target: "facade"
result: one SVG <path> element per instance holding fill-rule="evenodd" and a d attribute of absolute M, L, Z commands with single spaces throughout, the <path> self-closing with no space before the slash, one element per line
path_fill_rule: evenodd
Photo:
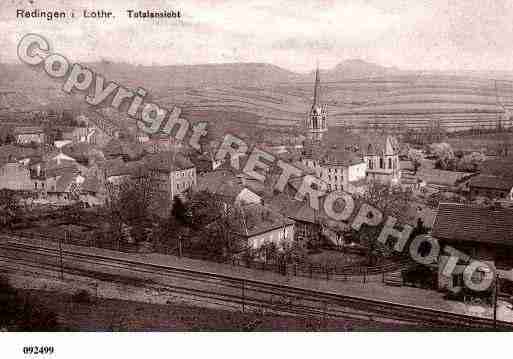
<path fill-rule="evenodd" d="M 388 136 L 385 139 L 384 143 L 370 144 L 364 149 L 363 158 L 367 165 L 367 178 L 383 182 L 389 182 L 393 184 L 398 184 L 400 180 L 401 174 L 399 163 L 399 148 L 397 140 L 394 137 Z"/>
<path fill-rule="evenodd" d="M 167 193 L 170 200 L 173 200 L 174 197 L 183 193 L 197 184 L 196 169 L 190 160 L 181 153 L 169 152 L 160 152 L 160 153 L 149 155 L 145 158 L 147 168 L 155 177 L 158 182 L 159 190 Z"/>
<path fill-rule="evenodd" d="M 9 162 L 0 167 L 0 189 L 6 189 L 24 191 L 33 191 L 34 185 L 32 182 L 29 168 L 20 163 L 16 162 Z"/>

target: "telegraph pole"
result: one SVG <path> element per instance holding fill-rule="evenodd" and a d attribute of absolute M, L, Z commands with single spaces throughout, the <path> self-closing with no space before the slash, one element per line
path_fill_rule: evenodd
<path fill-rule="evenodd" d="M 496 273 L 495 283 L 494 290 L 494 306 L 493 317 L 494 327 L 496 330 L 497 326 L 497 303 L 498 299 L 499 283 L 499 275 L 500 274 Z"/>
<path fill-rule="evenodd" d="M 62 237 L 59 236 L 59 249 L 60 267 L 60 279 L 63 280 L 64 278 L 63 260 L 62 242 Z M 65 236 L 67 236 L 67 230 L 65 233 Z"/>

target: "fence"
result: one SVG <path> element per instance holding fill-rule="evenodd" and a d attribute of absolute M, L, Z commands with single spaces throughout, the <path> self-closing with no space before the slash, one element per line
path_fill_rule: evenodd
<path fill-rule="evenodd" d="M 391 257 L 387 263 L 371 266 L 356 264 L 343 265 L 314 263 L 306 261 L 295 261 L 291 262 L 277 261 L 267 262 L 262 260 L 244 259 L 235 257 L 228 260 L 220 261 L 230 265 L 276 272 L 285 275 L 290 275 L 309 278 L 329 280 L 354 281 L 365 283 L 372 277 L 384 282 L 385 273 L 398 271 L 410 267 L 413 263 L 411 259 L 403 257 Z M 137 244 L 130 244 L 123 240 L 115 240 L 111 238 L 119 238 L 119 234 L 105 233 L 99 237 L 90 234 L 83 236 L 78 236 L 70 232 L 64 232 L 62 236 L 50 235 L 38 232 L 26 231 L 19 231 L 11 234 L 31 238 L 82 246 L 93 247 L 132 253 L 140 252 L 142 247 Z M 156 252 L 169 255 L 174 255 L 203 260 L 213 260 L 207 253 L 193 253 L 184 248 L 159 244 L 153 247 Z"/>

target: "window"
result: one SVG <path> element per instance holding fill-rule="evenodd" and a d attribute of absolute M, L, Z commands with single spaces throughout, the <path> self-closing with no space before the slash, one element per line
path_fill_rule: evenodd
<path fill-rule="evenodd" d="M 379 162 L 379 168 L 382 169 L 384 168 L 384 162 L 383 158 L 380 157 Z"/>
<path fill-rule="evenodd" d="M 392 158 L 389 158 L 388 161 L 389 162 L 388 165 L 389 169 L 393 168 L 392 167 Z"/>
<path fill-rule="evenodd" d="M 373 163 L 372 159 L 369 159 L 369 169 L 373 169 Z"/>

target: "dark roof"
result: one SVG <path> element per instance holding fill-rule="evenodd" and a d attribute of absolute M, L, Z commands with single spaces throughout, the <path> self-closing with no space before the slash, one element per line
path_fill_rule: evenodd
<path fill-rule="evenodd" d="M 324 155 L 323 162 L 326 164 L 340 166 L 348 166 L 363 163 L 363 159 L 359 156 L 353 152 L 343 149 L 331 149 Z"/>
<path fill-rule="evenodd" d="M 294 222 L 269 208 L 263 205 L 251 203 L 240 206 L 242 218 L 232 218 L 232 227 L 235 232 L 249 237 L 264 233 L 280 228 L 294 224 Z"/>
<path fill-rule="evenodd" d="M 167 172 L 192 168 L 195 166 L 184 154 L 177 152 L 167 151 L 148 155 L 143 159 L 149 169 L 160 171 Z"/>
<path fill-rule="evenodd" d="M 144 149 L 142 145 L 138 143 L 135 143 L 124 141 L 117 139 L 112 139 L 107 143 L 103 149 L 105 156 L 115 157 L 116 156 L 126 156 L 131 159 L 135 159 L 143 155 Z"/>
<path fill-rule="evenodd" d="M 233 203 L 239 195 L 245 188 L 240 182 L 240 180 L 229 171 L 225 170 L 217 170 L 209 172 L 197 177 L 197 181 L 196 190 L 200 191 L 205 190 L 222 196 L 229 202 Z"/>
<path fill-rule="evenodd" d="M 146 173 L 146 168 L 145 164 L 141 161 L 136 161 L 128 162 L 119 161 L 115 162 L 111 162 L 111 166 L 105 167 L 106 175 L 107 177 L 120 176 L 137 176 Z"/>
<path fill-rule="evenodd" d="M 319 211 L 315 210 L 306 203 L 304 203 L 295 213 L 289 216 L 289 217 L 293 219 L 301 222 L 314 223 L 318 223 L 320 216 L 320 215 Z"/>
<path fill-rule="evenodd" d="M 513 178 L 501 178 L 496 176 L 490 175 L 478 175 L 470 180 L 469 185 L 471 187 L 487 188 L 492 189 L 506 190 L 510 191 L 513 187 Z"/>
<path fill-rule="evenodd" d="M 513 209 L 509 208 L 495 207 L 488 207 L 451 203 L 440 203 L 433 227 L 432 235 L 437 238 L 449 241 L 464 241 L 488 243 L 513 245 Z"/>

